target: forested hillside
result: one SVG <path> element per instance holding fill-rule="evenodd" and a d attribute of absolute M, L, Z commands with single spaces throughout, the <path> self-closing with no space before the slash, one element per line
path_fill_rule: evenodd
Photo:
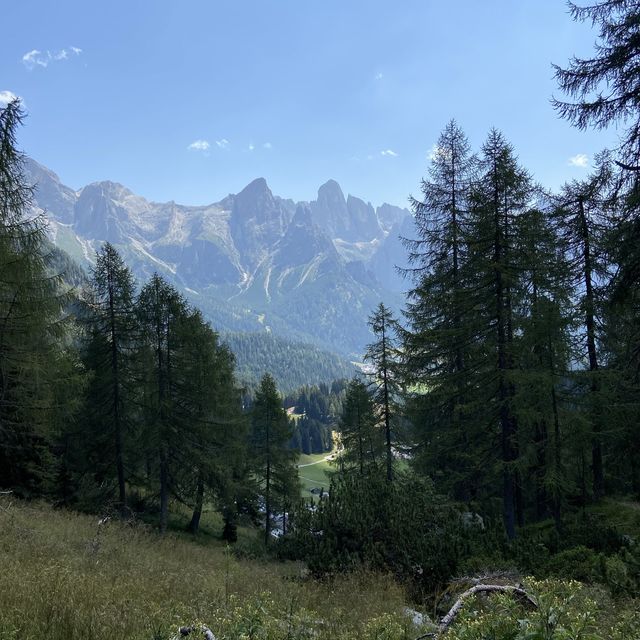
<path fill-rule="evenodd" d="M 351 377 L 356 370 L 354 365 L 343 358 L 312 345 L 283 339 L 268 332 L 255 333 L 225 332 L 220 336 L 235 355 L 237 376 L 240 382 L 255 386 L 264 373 L 270 372 L 274 377 L 281 392 L 287 393 L 306 384 L 330 383 L 334 379 Z"/>

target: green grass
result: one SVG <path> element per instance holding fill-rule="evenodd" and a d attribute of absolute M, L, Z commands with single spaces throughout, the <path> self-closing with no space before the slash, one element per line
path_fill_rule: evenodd
<path fill-rule="evenodd" d="M 402 616 L 403 594 L 390 578 L 363 573 L 321 582 L 304 579 L 305 569 L 301 564 L 238 559 L 210 533 L 195 540 L 185 534 L 170 533 L 162 537 L 151 527 L 142 523 L 131 526 L 113 520 L 99 526 L 97 517 L 56 510 L 44 504 L 26 504 L 0 497 L 0 639 L 30 640 L 114 640 L 123 639 L 158 640 L 172 638 L 178 626 L 199 620 L 210 626 L 219 640 L 250 638 L 266 640 L 273 638 L 347 638 L 370 637 L 363 630 L 382 616 L 399 625 L 408 625 Z"/>
<path fill-rule="evenodd" d="M 310 490 L 313 488 L 322 488 L 328 491 L 330 484 L 330 480 L 329 475 L 335 468 L 330 462 L 325 459 L 329 453 L 327 453 L 309 455 L 301 454 L 298 460 L 298 472 L 302 487 L 302 495 L 304 499 L 312 497 Z M 309 466 L 300 466 L 302 465 L 311 465 Z"/>

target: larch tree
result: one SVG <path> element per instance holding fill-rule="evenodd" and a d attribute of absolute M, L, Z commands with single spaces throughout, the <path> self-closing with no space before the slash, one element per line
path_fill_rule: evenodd
<path fill-rule="evenodd" d="M 368 345 L 364 358 L 371 368 L 369 372 L 370 384 L 373 390 L 373 401 L 379 421 L 384 431 L 386 466 L 386 477 L 389 482 L 393 480 L 393 448 L 396 443 L 400 426 L 400 405 L 402 388 L 399 368 L 400 364 L 400 354 L 396 341 L 396 322 L 391 311 L 381 302 L 369 318 L 369 324 L 375 340 Z"/>
<path fill-rule="evenodd" d="M 0 487 L 9 487 L 26 496 L 42 490 L 49 474 L 48 415 L 51 410 L 52 384 L 55 374 L 49 364 L 54 361 L 58 338 L 64 333 L 62 311 L 66 296 L 61 293 L 60 278 L 49 273 L 49 252 L 46 246 L 46 224 L 43 216 L 32 214 L 32 189 L 25 176 L 22 153 L 17 149 L 16 132 L 25 117 L 20 102 L 16 99 L 0 109 Z"/>
<path fill-rule="evenodd" d="M 470 196 L 476 162 L 464 132 L 453 119 L 442 132 L 434 149 L 427 177 L 421 181 L 421 198 L 410 198 L 414 215 L 416 238 L 404 240 L 412 267 L 405 272 L 413 281 L 404 313 L 407 327 L 401 334 L 406 387 L 429 391 L 411 394 L 409 405 L 412 409 L 416 452 L 415 461 L 429 474 L 440 471 L 439 476 L 458 499 L 470 499 L 477 481 L 476 463 L 469 454 L 475 434 L 469 415 L 470 398 L 468 353 L 477 331 L 475 314 L 468 293 L 470 284 L 467 239 L 469 218 Z"/>
<path fill-rule="evenodd" d="M 515 409 L 521 426 L 520 446 L 528 463 L 523 472 L 534 478 L 534 498 L 536 519 L 543 519 L 550 509 L 554 517 L 557 529 L 561 530 L 561 507 L 567 484 L 565 471 L 566 463 L 564 445 L 566 426 L 562 409 L 561 381 L 567 377 L 572 354 L 570 335 L 573 328 L 573 316 L 570 303 L 571 282 L 569 266 L 561 249 L 557 233 L 548 213 L 540 209 L 534 208 L 523 213 L 517 220 L 517 249 L 521 274 L 520 318 L 516 348 L 517 358 Z"/>
<path fill-rule="evenodd" d="M 566 100 L 554 99 L 554 105 L 560 115 L 582 131 L 588 128 L 603 129 L 615 126 L 619 134 L 619 143 L 611 152 L 611 163 L 618 169 L 613 173 L 608 195 L 615 208 L 615 217 L 607 231 L 610 259 L 613 264 L 611 286 L 607 292 L 608 303 L 607 318 L 613 326 L 607 328 L 608 338 L 622 338 L 622 342 L 611 346 L 615 365 L 627 383 L 637 378 L 637 364 L 640 359 L 640 331 L 637 327 L 637 291 L 640 281 L 640 188 L 640 9 L 636 0 L 598 0 L 585 6 L 569 2 L 571 15 L 576 21 L 589 22 L 598 32 L 593 55 L 585 58 L 573 57 L 567 67 L 555 66 L 556 78 L 560 89 L 566 96 Z M 597 441 L 594 448 L 594 481 L 596 492 L 601 494 L 603 481 L 598 468 Z M 619 356 L 626 350 L 632 357 Z M 619 322 L 626 318 L 625 329 Z"/>
<path fill-rule="evenodd" d="M 339 419 L 338 424 L 342 449 L 339 454 L 338 461 L 340 472 L 349 474 L 356 473 L 361 476 L 368 476 L 377 475 L 383 468 L 383 460 L 385 455 L 384 436 L 384 431 L 379 427 L 374 404 L 366 384 L 358 378 L 353 378 L 347 388 L 342 414 Z"/>
<path fill-rule="evenodd" d="M 95 266 L 92 270 L 89 327 L 91 345 L 88 350 L 87 365 L 92 374 L 89 390 L 88 412 L 96 426 L 93 431 L 101 445 L 100 458 L 104 460 L 106 450 L 113 453 L 107 456 L 115 467 L 118 491 L 118 505 L 121 510 L 126 507 L 126 488 L 125 449 L 128 432 L 132 424 L 133 402 L 133 375 L 132 356 L 137 337 L 137 320 L 134 307 L 135 283 L 131 272 L 113 245 L 106 243 L 97 253 Z"/>
<path fill-rule="evenodd" d="M 145 417 L 144 436 L 145 448 L 157 457 L 159 480 L 160 506 L 160 530 L 163 534 L 167 530 L 169 501 L 173 480 L 171 472 L 172 459 L 184 444 L 180 418 L 185 418 L 181 412 L 176 392 L 178 382 L 174 362 L 180 344 L 179 322 L 187 312 L 185 301 L 179 293 L 157 273 L 142 289 L 138 297 L 137 304 L 142 339 L 141 354 L 138 361 L 144 370 L 144 392 L 143 402 Z"/>
<path fill-rule="evenodd" d="M 269 374 L 265 374 L 261 380 L 251 412 L 250 452 L 254 465 L 254 472 L 264 499 L 265 517 L 265 526 L 264 541 L 267 546 L 271 536 L 273 515 L 276 507 L 282 505 L 284 496 L 282 492 L 289 490 L 290 483 L 284 479 L 291 477 L 295 471 L 294 463 L 297 453 L 288 447 L 292 434 L 291 425 L 277 390 L 275 381 Z"/>
<path fill-rule="evenodd" d="M 603 193 L 608 182 L 608 163 L 602 163 L 590 178 L 584 181 L 574 181 L 563 186 L 553 218 L 559 230 L 559 236 L 574 276 L 573 283 L 575 292 L 579 292 L 574 301 L 576 315 L 582 318 L 583 352 L 577 354 L 579 360 L 586 359 L 589 376 L 588 393 L 593 434 L 591 457 L 592 461 L 593 493 L 597 499 L 604 494 L 603 442 L 599 373 L 601 366 L 599 355 L 599 332 L 608 276 L 605 255 L 605 239 L 608 223 L 604 212 L 606 197 Z"/>
<path fill-rule="evenodd" d="M 529 208 L 533 194 L 533 187 L 529 175 L 518 163 L 512 148 L 498 131 L 492 130 L 482 148 L 478 178 L 474 185 L 472 197 L 472 232 L 469 237 L 471 269 L 475 282 L 470 295 L 483 326 L 482 338 L 483 350 L 488 358 L 483 366 L 481 361 L 476 364 L 476 376 L 483 377 L 485 410 L 493 407 L 499 428 L 501 453 L 503 510 L 506 533 L 510 539 L 515 537 L 516 520 L 522 525 L 524 509 L 518 465 L 519 456 L 517 415 L 514 409 L 515 385 L 513 373 L 516 363 L 514 339 L 516 335 L 518 299 L 521 292 L 521 270 L 517 253 L 517 218 Z"/>

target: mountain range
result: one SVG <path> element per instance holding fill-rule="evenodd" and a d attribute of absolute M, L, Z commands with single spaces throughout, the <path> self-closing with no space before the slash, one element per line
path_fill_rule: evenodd
<path fill-rule="evenodd" d="M 117 183 L 106 181 L 92 183 L 76 191 L 62 183 L 55 173 L 31 159 L 26 162 L 27 175 L 35 187 L 34 206 L 47 216 L 52 240 L 85 268 L 94 261 L 95 252 L 105 240 L 116 246 L 140 281 L 157 272 L 169 280 L 203 311 L 219 331 L 269 331 L 286 338 L 312 343 L 339 354 L 358 359 L 370 338 L 366 318 L 380 301 L 398 310 L 406 284 L 394 266 L 406 265 L 406 254 L 399 237 L 411 236 L 413 223 L 409 210 L 386 204 L 376 208 L 359 198 L 344 194 L 339 184 L 331 179 L 320 187 L 315 201 L 299 202 L 273 195 L 264 178 L 255 179 L 240 192 L 205 206 L 187 206 L 172 202 L 152 202 Z"/>

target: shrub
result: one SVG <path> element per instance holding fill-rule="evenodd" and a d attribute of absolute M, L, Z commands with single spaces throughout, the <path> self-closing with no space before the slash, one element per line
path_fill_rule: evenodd
<path fill-rule="evenodd" d="M 292 540 L 285 542 L 290 556 L 307 559 L 311 572 L 317 575 L 348 571 L 359 567 L 391 573 L 411 588 L 414 596 L 422 599 L 447 581 L 457 570 L 461 559 L 469 553 L 471 536 L 475 533 L 462 525 L 460 515 L 440 497 L 436 495 L 430 482 L 400 475 L 391 484 L 383 478 L 352 475 L 334 477 L 328 497 L 322 500 L 314 511 L 304 509 L 296 514 Z"/>

